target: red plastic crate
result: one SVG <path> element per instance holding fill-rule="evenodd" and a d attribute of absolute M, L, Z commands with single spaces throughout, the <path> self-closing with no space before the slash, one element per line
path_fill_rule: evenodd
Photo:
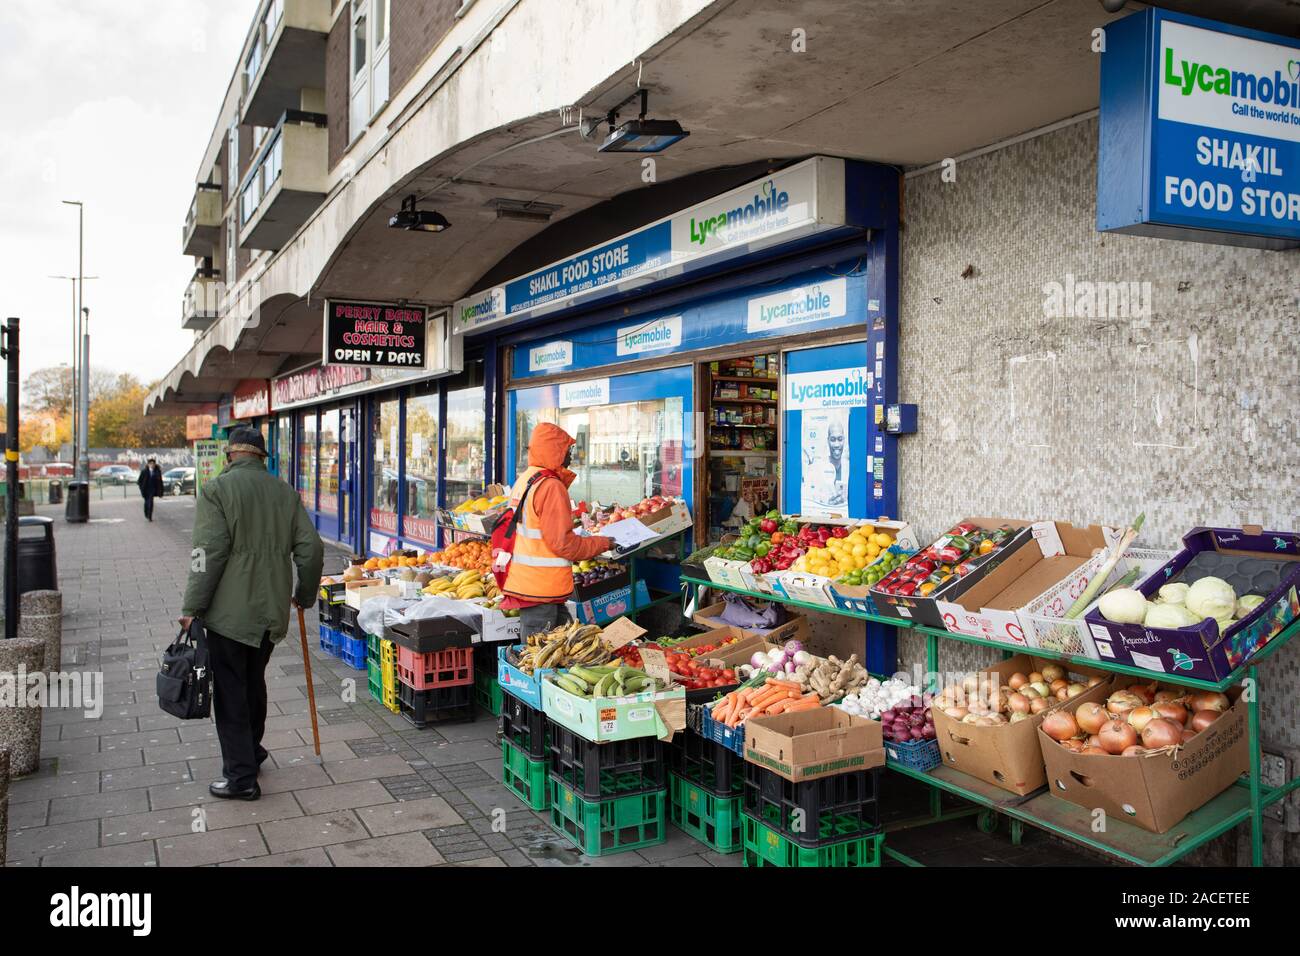
<path fill-rule="evenodd" d="M 472 684 L 474 679 L 472 647 L 459 647 L 421 653 L 412 651 L 398 643 L 395 673 L 400 682 L 416 690 L 423 690 Z"/>

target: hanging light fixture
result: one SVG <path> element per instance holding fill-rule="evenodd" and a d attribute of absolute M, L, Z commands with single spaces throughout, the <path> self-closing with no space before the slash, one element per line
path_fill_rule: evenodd
<path fill-rule="evenodd" d="M 439 232 L 451 227 L 451 223 L 441 214 L 432 210 L 420 210 L 416 208 L 417 197 L 413 194 L 402 201 L 400 210 L 390 218 L 388 224 L 390 228 L 404 229 L 410 231 Z"/>
<path fill-rule="evenodd" d="M 597 152 L 658 153 L 689 135 L 676 120 L 658 120 L 646 118 L 648 95 L 647 90 L 643 88 L 635 92 L 608 113 L 606 118 L 611 131 Z M 617 125 L 618 110 L 638 98 L 640 99 L 640 112 L 637 119 Z"/>

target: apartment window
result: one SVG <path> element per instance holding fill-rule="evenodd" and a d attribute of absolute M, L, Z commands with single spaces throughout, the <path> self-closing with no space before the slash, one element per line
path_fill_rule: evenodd
<path fill-rule="evenodd" d="M 389 93 L 389 26 L 390 0 L 351 0 L 351 65 L 349 126 L 354 138 L 364 130 L 372 118 L 386 104 Z"/>
<path fill-rule="evenodd" d="M 227 154 L 228 158 L 227 181 L 227 200 L 232 198 L 240 180 L 238 129 L 238 119 L 231 124 L 228 133 Z"/>

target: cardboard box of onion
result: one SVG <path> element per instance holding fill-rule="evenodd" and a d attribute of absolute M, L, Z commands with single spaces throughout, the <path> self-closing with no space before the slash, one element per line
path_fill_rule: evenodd
<path fill-rule="evenodd" d="M 1048 781 L 1037 730 L 1045 715 L 1065 704 L 1051 697 L 1045 709 L 1015 723 L 1003 723 L 993 726 L 979 726 L 948 715 L 936 697 L 931 713 L 944 765 L 1023 797 L 1044 787 Z M 1073 664 L 1069 666 L 1021 654 L 974 674 L 976 684 L 988 686 L 996 679 L 996 686 L 1011 688 L 1013 674 L 1031 676 L 1053 666 L 1066 670 L 1066 682 L 1086 685 L 1075 701 L 1104 700 L 1110 691 L 1109 675 Z M 1090 680 L 1099 678 L 1101 682 L 1091 687 L 1086 686 Z"/>
<path fill-rule="evenodd" d="M 1107 697 L 1136 685 L 1154 686 L 1189 701 L 1187 709 L 1206 704 L 1191 718 L 1201 717 L 1203 729 L 1184 736 L 1181 744 L 1156 748 L 1134 744 L 1129 756 L 1072 751 L 1047 733 L 1057 728 L 1042 722 L 1037 729 L 1051 794 L 1090 810 L 1101 808 L 1109 818 L 1125 821 L 1155 833 L 1164 833 L 1232 785 L 1249 768 L 1248 707 L 1238 686 L 1224 695 L 1178 688 L 1161 688 L 1150 681 L 1117 676 Z M 1076 719 L 1085 698 L 1076 698 L 1058 710 Z M 1121 743 L 1104 729 L 1099 736 L 1114 747 Z M 1158 743 L 1144 735 L 1144 743 Z"/>

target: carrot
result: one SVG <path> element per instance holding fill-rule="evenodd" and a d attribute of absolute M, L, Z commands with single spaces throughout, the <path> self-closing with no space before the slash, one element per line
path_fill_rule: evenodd
<path fill-rule="evenodd" d="M 802 698 L 798 700 L 789 702 L 784 709 L 785 713 L 815 709 L 821 706 L 820 702 L 816 700 L 807 698 Z"/>
<path fill-rule="evenodd" d="M 785 697 L 788 692 L 779 688 L 771 688 L 765 693 L 756 698 L 751 701 L 752 705 L 757 708 L 762 708 L 774 701 Z"/>
<path fill-rule="evenodd" d="M 725 698 L 713 707 L 711 716 L 714 721 L 724 722 L 732 707 L 733 701 Z"/>
<path fill-rule="evenodd" d="M 787 690 L 802 691 L 801 685 L 795 682 L 785 681 L 772 678 L 768 678 L 765 683 L 765 686 L 774 687 L 779 687 Z"/>

